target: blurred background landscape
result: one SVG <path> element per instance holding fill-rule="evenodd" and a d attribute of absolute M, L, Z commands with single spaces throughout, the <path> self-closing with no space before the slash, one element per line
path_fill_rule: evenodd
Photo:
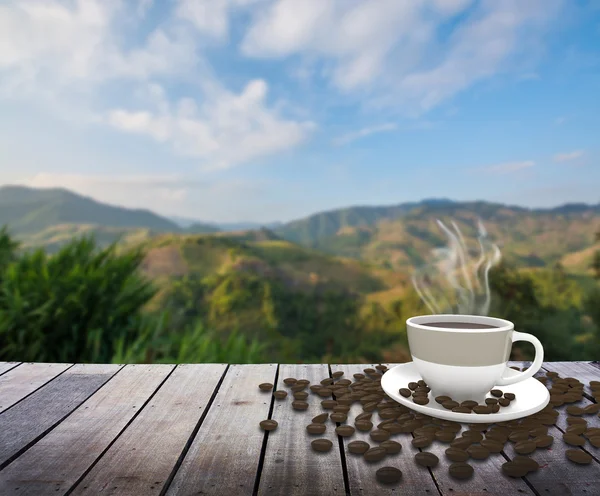
<path fill-rule="evenodd" d="M 489 268 L 490 308 L 484 312 L 513 321 L 517 330 L 536 335 L 544 345 L 547 360 L 600 360 L 600 3 L 588 0 L 4 0 L 0 10 L 0 360 L 60 362 L 399 362 L 409 360 L 405 320 L 431 311 L 413 284 L 415 270 L 429 266 L 449 240 L 437 221 L 457 226 L 471 245 L 477 246 L 480 220 L 501 254 L 501 262 Z M 529 344 L 514 346 L 513 360 L 529 360 L 533 352 Z"/>
<path fill-rule="evenodd" d="M 514 321 L 517 329 L 534 334 L 544 343 L 547 360 L 588 360 L 600 357 L 600 205 L 570 204 L 550 209 L 530 209 L 483 202 L 457 202 L 437 199 L 391 206 L 355 207 L 320 213 L 290 223 L 240 230 L 197 222 L 185 226 L 146 210 L 132 210 L 106 205 L 63 189 L 36 189 L 9 186 L 0 188 L 0 222 L 6 225 L 0 244 L 0 360 L 122 362 L 224 361 L 229 362 L 400 362 L 410 360 L 404 323 L 408 317 L 429 312 L 409 280 L 414 267 L 425 265 L 428 252 L 447 243 L 435 220 L 451 218 L 466 236 L 472 235 L 477 218 L 483 221 L 491 237 L 499 241 L 504 257 L 501 264 L 491 269 L 492 315 Z M 531 356 L 528 348 L 514 347 L 519 359 Z"/>

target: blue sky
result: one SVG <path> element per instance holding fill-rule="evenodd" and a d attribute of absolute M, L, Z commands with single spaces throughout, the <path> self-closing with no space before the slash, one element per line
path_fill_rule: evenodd
<path fill-rule="evenodd" d="M 598 203 L 600 194 L 600 2 L 593 0 L 156 0 L 0 1 L 0 184 L 24 184 L 39 187 L 62 186 L 109 203 L 152 209 L 158 213 L 218 222 L 291 220 L 319 211 L 354 205 L 384 205 L 439 196 L 459 200 L 486 200 L 536 207 L 553 206 L 568 202 Z"/>

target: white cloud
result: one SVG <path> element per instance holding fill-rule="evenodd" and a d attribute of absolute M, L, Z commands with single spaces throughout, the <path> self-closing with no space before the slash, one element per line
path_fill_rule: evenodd
<path fill-rule="evenodd" d="M 278 58 L 299 55 L 322 60 L 326 73 L 337 88 L 347 92 L 363 90 L 374 93 L 376 102 L 383 105 L 395 104 L 420 112 L 427 111 L 466 88 L 507 68 L 512 58 L 526 52 L 530 42 L 535 42 L 542 38 L 547 21 L 555 15 L 563 0 L 504 0 L 500 2 L 464 0 L 424 0 L 420 1 L 370 0 L 352 1 L 344 0 L 276 0 L 270 8 L 259 11 L 242 44 L 242 52 L 251 57 Z M 441 38 L 440 29 L 447 33 L 450 20 L 459 13 L 466 16 L 450 34 Z"/>
<path fill-rule="evenodd" d="M 509 162 L 483 167 L 478 170 L 480 170 L 488 173 L 497 174 L 504 174 L 518 171 L 532 167 L 535 165 L 535 161 L 527 160 L 525 161 Z"/>
<path fill-rule="evenodd" d="M 580 158 L 584 155 L 584 151 L 582 150 L 578 150 L 574 151 L 565 153 L 561 153 L 554 155 L 553 160 L 556 162 L 567 162 L 576 160 Z"/>
<path fill-rule="evenodd" d="M 386 123 L 381 125 L 363 128 L 357 131 L 351 132 L 341 136 L 333 140 L 333 144 L 339 146 L 344 145 L 357 140 L 374 134 L 393 131 L 398 129 L 397 124 L 393 123 Z"/>
<path fill-rule="evenodd" d="M 256 80 L 248 83 L 239 96 L 221 88 L 212 88 L 200 106 L 192 99 L 182 99 L 174 106 L 163 100 L 160 106 L 162 110 L 154 112 L 117 109 L 108 112 L 107 120 L 112 126 L 126 132 L 148 135 L 160 142 L 169 141 L 180 154 L 201 158 L 206 168 L 222 169 L 299 145 L 306 139 L 315 125 L 309 121 L 299 122 L 280 118 L 275 111 L 267 108 L 265 101 L 268 89 L 266 82 L 262 80 Z"/>

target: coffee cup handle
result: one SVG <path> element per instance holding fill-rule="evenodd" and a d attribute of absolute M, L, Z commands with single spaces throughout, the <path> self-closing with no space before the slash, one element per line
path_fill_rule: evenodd
<path fill-rule="evenodd" d="M 529 368 L 525 372 L 521 372 L 511 377 L 501 377 L 495 384 L 499 386 L 502 386 L 514 384 L 530 378 L 539 371 L 542 366 L 544 358 L 544 351 L 541 342 L 534 336 L 530 334 L 513 331 L 512 338 L 512 342 L 521 341 L 526 341 L 532 343 L 535 348 L 535 357 L 533 362 Z"/>

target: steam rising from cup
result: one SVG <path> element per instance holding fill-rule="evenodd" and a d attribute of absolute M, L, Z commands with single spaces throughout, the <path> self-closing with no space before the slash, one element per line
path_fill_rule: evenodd
<path fill-rule="evenodd" d="M 488 239 L 487 232 L 482 222 L 478 220 L 478 233 L 477 240 L 479 247 L 479 256 L 475 262 L 471 257 L 463 236 L 455 222 L 451 221 L 453 231 L 438 219 L 435 220 L 448 239 L 448 245 L 444 248 L 436 248 L 432 251 L 433 261 L 425 266 L 418 268 L 412 276 L 412 282 L 415 289 L 423 301 L 433 314 L 453 313 L 473 315 L 488 315 L 491 299 L 489 284 L 489 272 L 492 267 L 498 264 L 501 259 L 499 247 Z"/>

